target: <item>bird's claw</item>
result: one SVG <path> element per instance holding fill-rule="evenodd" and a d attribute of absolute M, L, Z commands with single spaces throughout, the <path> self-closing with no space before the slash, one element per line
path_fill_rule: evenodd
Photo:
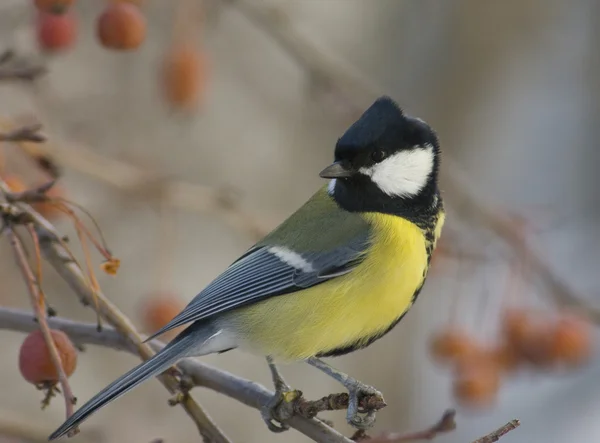
<path fill-rule="evenodd" d="M 301 391 L 293 390 L 286 386 L 287 390 L 277 390 L 268 402 L 261 409 L 261 416 L 271 432 L 280 433 L 289 430 L 289 426 L 284 422 L 293 416 L 293 407 L 291 407 L 292 402 L 302 395 Z"/>
<path fill-rule="evenodd" d="M 370 386 L 357 382 L 355 385 L 349 388 L 349 400 L 346 418 L 348 423 L 355 428 L 361 430 L 365 430 L 371 428 L 374 424 L 376 420 L 376 409 L 361 409 L 359 406 L 360 400 L 365 397 L 374 397 L 382 403 L 384 403 L 382 393 Z"/>

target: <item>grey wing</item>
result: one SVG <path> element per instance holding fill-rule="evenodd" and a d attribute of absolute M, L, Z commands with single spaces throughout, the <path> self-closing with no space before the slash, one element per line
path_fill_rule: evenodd
<path fill-rule="evenodd" d="M 174 328 L 271 297 L 291 293 L 322 283 L 350 272 L 362 261 L 368 245 L 368 234 L 365 233 L 342 247 L 320 253 L 298 253 L 281 246 L 263 246 L 252 248 L 211 283 L 190 302 L 171 322 L 147 339 L 147 341 Z"/>

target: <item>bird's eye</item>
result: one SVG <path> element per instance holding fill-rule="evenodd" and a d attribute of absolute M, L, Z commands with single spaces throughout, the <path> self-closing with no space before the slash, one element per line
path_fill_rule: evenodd
<path fill-rule="evenodd" d="M 385 159 L 386 155 L 386 152 L 382 150 L 379 149 L 372 152 L 371 157 L 372 160 L 377 163 L 380 162 Z"/>

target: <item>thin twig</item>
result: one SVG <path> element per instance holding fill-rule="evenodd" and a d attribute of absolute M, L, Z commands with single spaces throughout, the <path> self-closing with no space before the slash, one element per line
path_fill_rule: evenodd
<path fill-rule="evenodd" d="M 213 390 L 227 396 L 253 408 L 258 409 L 266 404 L 272 397 L 274 393 L 257 383 L 234 375 L 206 364 L 197 359 L 188 358 L 181 361 L 178 366 L 182 373 L 191 380 L 194 385 Z M 73 342 L 79 345 L 96 345 L 129 352 L 135 355 L 139 354 L 137 343 L 124 336 L 111 326 L 106 326 L 100 333 L 96 329 L 95 324 L 84 323 L 58 317 L 47 319 L 52 328 L 65 332 Z M 300 416 L 294 416 L 288 421 L 289 425 L 313 440 L 323 443 L 352 443 L 352 441 L 314 417 L 310 419 Z M 20 309 L 0 307 L 0 329 L 23 332 L 27 333 L 37 328 L 31 313 Z M 158 340 L 153 340 L 148 344 L 156 351 L 160 349 L 166 345 Z"/>
<path fill-rule="evenodd" d="M 14 252 L 16 261 L 28 288 L 31 304 L 33 309 L 41 331 L 49 351 L 52 362 L 58 374 L 60 383 L 65 400 L 66 412 L 66 418 L 70 417 L 73 413 L 76 400 L 69 383 L 59 354 L 50 331 L 47 321 L 46 315 L 45 304 L 39 289 L 39 285 L 27 260 L 24 248 L 19 238 L 14 232 L 11 226 L 6 226 L 5 233 L 9 240 Z M 79 431 L 76 427 L 69 435 L 73 435 Z"/>
<path fill-rule="evenodd" d="M 0 56 L 0 81 L 10 80 L 33 81 L 47 73 L 47 69 L 43 65 L 27 62 L 24 60 L 16 58 L 15 53 L 11 50 L 5 50 Z"/>
<path fill-rule="evenodd" d="M 29 142 L 40 143 L 46 141 L 46 137 L 39 133 L 42 128 L 42 124 L 33 124 L 17 128 L 8 132 L 0 133 L 0 142 Z"/>
<path fill-rule="evenodd" d="M 410 442 L 432 440 L 440 434 L 450 432 L 456 429 L 456 423 L 455 421 L 456 411 L 451 409 L 445 411 L 443 415 L 437 423 L 430 427 L 424 430 L 405 434 L 397 433 L 389 433 L 373 438 L 360 438 L 360 436 L 356 436 L 355 440 L 360 441 L 364 440 L 370 443 L 406 443 Z"/>
<path fill-rule="evenodd" d="M 499 439 L 505 435 L 509 432 L 515 429 L 520 425 L 520 420 L 514 419 L 498 429 L 474 441 L 473 443 L 493 443 L 499 441 Z"/>

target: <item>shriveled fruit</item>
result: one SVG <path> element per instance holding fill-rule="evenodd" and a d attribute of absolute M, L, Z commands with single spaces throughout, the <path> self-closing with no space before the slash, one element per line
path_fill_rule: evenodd
<path fill-rule="evenodd" d="M 131 3 L 125 2 L 116 2 L 108 5 L 97 21 L 97 35 L 102 45 L 107 48 L 117 50 L 130 50 L 138 48 L 144 42 L 146 31 L 146 22 L 144 17 L 137 6 Z"/>
<path fill-rule="evenodd" d="M 77 23 L 75 15 L 70 11 L 59 15 L 46 12 L 39 12 L 37 19 L 37 37 L 38 43 L 41 49 L 48 52 L 56 52 L 63 51 L 72 47 L 76 39 L 77 33 Z"/>
<path fill-rule="evenodd" d="M 32 204 L 32 207 L 44 217 L 50 220 L 54 220 L 62 216 L 64 216 L 64 212 L 57 208 L 55 204 L 50 201 L 46 202 L 37 202 Z M 66 192 L 62 186 L 57 183 L 44 194 L 50 199 L 64 198 Z"/>
<path fill-rule="evenodd" d="M 551 330 L 549 341 L 549 345 L 551 357 L 554 362 L 571 366 L 577 366 L 583 364 L 590 358 L 592 350 L 592 333 L 590 324 L 582 318 L 572 315 L 563 315 L 558 321 Z"/>
<path fill-rule="evenodd" d="M 21 346 L 19 356 L 19 368 L 24 379 L 33 384 L 49 383 L 58 382 L 58 372 L 52 361 L 48 347 L 40 330 L 36 330 L 29 334 L 25 339 Z M 77 360 L 77 351 L 68 336 L 60 330 L 50 330 L 52 338 L 58 351 L 65 373 L 68 377 L 72 375 L 76 368 Z"/>
<path fill-rule="evenodd" d="M 20 177 L 19 177 L 15 175 L 9 175 L 4 178 L 5 182 L 8 186 L 12 192 L 17 193 L 24 192 L 27 188 L 27 187 Z"/>
<path fill-rule="evenodd" d="M 74 0 L 35 0 L 34 3 L 37 9 L 41 11 L 56 14 L 61 14 L 67 11 L 69 7 L 73 6 Z"/>
<path fill-rule="evenodd" d="M 492 360 L 480 354 L 476 357 L 468 357 L 462 360 L 457 366 L 455 373 L 455 378 L 453 384 L 453 394 L 457 401 L 464 406 L 471 408 L 487 408 L 493 405 L 497 397 L 500 386 L 501 379 L 499 366 Z"/>
<path fill-rule="evenodd" d="M 196 49 L 193 45 L 185 44 L 181 45 L 173 46 L 167 53 L 163 63 L 161 77 L 163 93 L 166 100 L 169 104 L 177 108 L 188 109 L 194 108 L 202 98 L 204 92 L 206 80 L 206 61 L 203 56 L 204 54 Z"/>
<path fill-rule="evenodd" d="M 434 334 L 430 343 L 430 352 L 434 359 L 442 363 L 455 363 L 464 358 L 478 351 L 478 344 L 466 333 L 457 329 L 445 329 Z"/>
<path fill-rule="evenodd" d="M 150 296 L 142 301 L 142 316 L 143 326 L 148 333 L 153 333 L 168 324 L 176 315 L 180 313 L 185 306 L 181 299 L 172 294 L 166 293 L 161 293 Z M 165 338 L 170 338 L 179 332 L 179 328 L 165 334 Z"/>

